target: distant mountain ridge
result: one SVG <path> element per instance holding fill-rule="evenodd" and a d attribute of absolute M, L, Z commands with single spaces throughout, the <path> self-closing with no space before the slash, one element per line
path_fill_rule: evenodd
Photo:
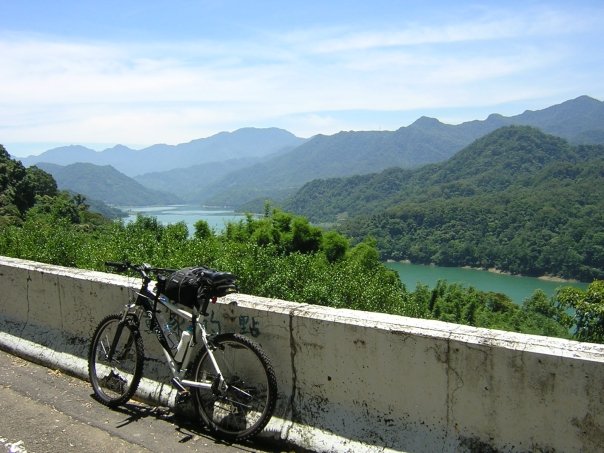
<path fill-rule="evenodd" d="M 166 171 L 148 173 L 134 177 L 133 179 L 146 187 L 151 188 L 176 195 L 184 201 L 193 204 L 208 198 L 208 194 L 215 192 L 217 187 L 216 183 L 225 176 L 239 169 L 248 167 L 254 164 L 259 159 L 249 158 L 233 159 L 217 162 L 213 162 L 195 165 L 187 168 L 178 168 Z"/>
<path fill-rule="evenodd" d="M 581 145 L 578 152 L 564 139 L 544 133 L 529 126 L 507 126 L 498 129 L 478 139 L 446 161 L 413 169 L 391 168 L 377 173 L 341 178 L 317 179 L 306 184 L 285 203 L 285 208 L 319 222 L 334 222 L 338 217 L 374 214 L 393 207 L 410 199 L 419 202 L 436 198 L 467 197 L 486 192 L 499 192 L 525 177 L 533 174 L 545 166 L 555 162 L 568 162 L 604 158 L 604 146 Z"/>
<path fill-rule="evenodd" d="M 207 138 L 199 139 L 186 143 L 175 145 L 157 144 L 140 150 L 136 150 L 120 145 L 98 152 L 82 146 L 74 145 L 51 149 L 37 156 L 31 156 L 21 159 L 24 165 L 29 166 L 42 162 L 66 165 L 77 163 L 90 163 L 98 165 L 109 165 L 128 176 L 134 176 L 152 172 L 158 172 L 231 159 L 258 158 L 297 146 L 305 141 L 285 130 L 276 128 L 243 128 L 233 132 L 222 132 Z"/>
<path fill-rule="evenodd" d="M 434 118 L 422 117 L 410 125 L 394 131 L 358 131 L 340 132 L 331 136 L 317 135 L 306 141 L 280 129 L 243 129 L 226 135 L 222 134 L 173 147 L 158 145 L 130 153 L 126 147 L 117 147 L 92 155 L 97 158 L 101 155 L 114 158 L 114 167 L 129 175 L 137 174 L 137 181 L 149 188 L 166 190 L 189 202 L 202 204 L 261 207 L 264 198 L 282 202 L 306 183 L 315 179 L 352 176 L 379 172 L 391 167 L 414 168 L 427 164 L 445 161 L 475 140 L 503 126 L 516 125 L 528 125 L 576 144 L 604 144 L 604 103 L 587 96 L 580 97 L 537 111 L 529 111 L 510 117 L 492 114 L 484 120 L 475 120 L 456 125 L 445 124 Z M 52 150 L 36 158 L 38 162 L 46 158 L 59 159 L 60 151 L 92 158 L 85 148 L 69 147 L 64 150 Z M 128 156 L 136 154 L 138 172 L 124 171 L 116 156 Z M 227 138 L 238 143 L 238 152 L 223 143 Z M 202 157 L 207 160 L 194 162 L 191 156 Z M 261 142 L 254 144 L 254 136 Z M 27 158 L 24 163 L 34 163 Z"/>
<path fill-rule="evenodd" d="M 207 200 L 211 204 L 238 204 L 252 201 L 254 197 L 275 198 L 279 201 L 284 201 L 273 195 L 278 191 L 286 195 L 295 193 L 296 188 L 314 179 L 350 176 L 378 172 L 391 167 L 414 168 L 422 165 L 444 161 L 475 140 L 501 127 L 511 125 L 526 125 L 536 127 L 547 133 L 564 138 L 573 143 L 604 143 L 604 103 L 587 96 L 580 97 L 539 111 L 526 111 L 522 114 L 510 117 L 492 113 L 485 121 L 475 120 L 456 125 L 445 124 L 433 118 L 421 117 L 409 126 L 393 131 L 342 132 L 329 136 L 317 135 L 295 149 L 259 164 L 233 172 L 216 183 L 220 191 Z"/>

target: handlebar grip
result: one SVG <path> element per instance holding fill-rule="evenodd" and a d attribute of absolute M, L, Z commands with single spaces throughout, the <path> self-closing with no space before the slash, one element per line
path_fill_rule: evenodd
<path fill-rule="evenodd" d="M 115 268 L 118 271 L 123 271 L 129 268 L 129 263 L 125 262 L 116 262 L 108 261 L 104 263 L 106 266 Z"/>
<path fill-rule="evenodd" d="M 154 272 L 168 274 L 168 273 L 170 274 L 175 272 L 179 269 L 165 268 L 152 268 L 153 273 Z"/>

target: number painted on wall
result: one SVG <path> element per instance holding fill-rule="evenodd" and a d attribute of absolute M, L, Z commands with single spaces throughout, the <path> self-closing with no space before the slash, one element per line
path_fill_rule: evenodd
<path fill-rule="evenodd" d="M 258 326 L 259 322 L 253 317 L 246 316 L 244 315 L 239 316 L 240 334 L 248 334 L 253 337 L 257 337 L 261 334 Z"/>
<path fill-rule="evenodd" d="M 238 317 L 239 333 L 256 337 L 260 336 L 259 322 L 256 318 L 245 315 L 241 315 Z M 209 318 L 204 319 L 203 324 L 208 332 L 218 334 L 222 333 L 222 326 L 220 321 L 216 319 L 214 310 L 211 310 Z"/>

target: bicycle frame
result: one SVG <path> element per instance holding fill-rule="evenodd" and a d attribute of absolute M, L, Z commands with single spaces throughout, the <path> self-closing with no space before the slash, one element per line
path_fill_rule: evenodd
<path fill-rule="evenodd" d="M 135 395 L 144 373 L 145 354 L 141 329 L 141 320 L 158 341 L 172 376 L 171 380 L 176 393 L 174 401 L 176 405 L 191 401 L 200 420 L 217 434 L 233 439 L 244 440 L 257 435 L 267 424 L 274 412 L 278 393 L 276 375 L 270 360 L 259 344 L 241 334 L 233 333 L 208 334 L 203 320 L 208 316 L 208 306 L 218 298 L 237 290 L 235 283 L 236 276 L 203 267 L 178 270 L 151 267 L 147 264 L 134 265 L 130 263 L 105 262 L 107 266 L 115 268 L 118 272 L 135 271 L 143 278 L 139 289 L 129 292 L 131 296 L 119 314 L 111 314 L 102 319 L 92 335 L 88 359 L 88 372 L 95 396 L 104 406 L 115 407 L 124 404 Z M 189 272 L 195 275 L 189 287 L 196 291 L 194 301 L 191 293 L 181 295 L 180 286 Z M 178 341 L 174 336 L 180 336 L 179 346 L 175 346 Z M 153 280 L 158 283 L 152 287 Z"/>
<path fill-rule="evenodd" d="M 160 298 L 159 294 L 148 289 L 149 280 L 144 278 L 142 287 L 136 294 L 136 299 L 134 303 L 130 303 L 125 306 L 120 324 L 120 330 L 127 321 L 130 314 L 135 314 L 139 323 L 140 317 L 137 311 L 143 311 L 145 316 L 150 322 L 149 327 L 159 341 L 167 363 L 173 377 L 172 382 L 180 390 L 184 391 L 188 387 L 211 389 L 214 385 L 218 391 L 225 391 L 227 386 L 217 362 L 212 352 L 213 347 L 208 339 L 206 328 L 200 320 L 200 314 L 198 309 L 194 307 L 192 313 L 182 309 L 168 300 Z M 166 338 L 165 329 L 157 315 L 157 304 L 165 308 L 180 318 L 186 320 L 190 320 L 194 326 L 194 331 L 189 341 L 188 347 L 181 364 L 177 363 Z M 217 376 L 217 382 L 202 382 L 186 380 L 184 378 L 191 360 L 193 351 L 197 338 L 201 338 L 202 343 L 206 350 Z M 110 356 L 112 356 L 116 345 L 111 346 Z"/>

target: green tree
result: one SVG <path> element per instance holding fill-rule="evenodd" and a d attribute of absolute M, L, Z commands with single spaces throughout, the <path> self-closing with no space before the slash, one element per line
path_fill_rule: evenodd
<path fill-rule="evenodd" d="M 261 246 L 267 246 L 271 244 L 279 244 L 280 242 L 281 236 L 279 232 L 273 225 L 269 220 L 264 219 L 257 223 L 254 230 L 252 234 L 252 240 L 257 244 Z"/>
<path fill-rule="evenodd" d="M 194 225 L 195 230 L 194 233 L 195 238 L 202 240 L 209 238 L 213 236 L 213 232 L 209 225 L 207 221 L 201 219 L 196 221 Z"/>
<path fill-rule="evenodd" d="M 33 166 L 26 169 L 22 179 L 16 183 L 15 188 L 16 188 L 15 203 L 23 213 L 35 204 L 36 196 L 48 196 L 52 197 L 57 195 L 57 184 L 53 177 L 49 174 L 37 167 Z"/>
<path fill-rule="evenodd" d="M 45 195 L 36 197 L 36 205 L 27 212 L 27 218 L 32 218 L 46 216 L 53 221 L 65 220 L 72 224 L 79 224 L 81 220 L 80 216 L 81 210 L 75 199 L 66 192 L 61 192 L 55 196 L 51 196 Z"/>
<path fill-rule="evenodd" d="M 570 317 L 566 312 L 565 308 L 557 301 L 555 297 L 549 298 L 542 289 L 538 289 L 528 298 L 523 302 L 523 309 L 528 312 L 536 313 L 570 327 Z"/>
<path fill-rule="evenodd" d="M 321 248 L 324 252 L 328 261 L 332 263 L 343 259 L 346 255 L 349 245 L 349 240 L 339 233 L 334 231 L 329 231 L 324 234 L 322 239 Z"/>
<path fill-rule="evenodd" d="M 562 288 L 556 295 L 558 301 L 563 306 L 574 310 L 573 324 L 575 330 L 574 335 L 579 341 L 583 341 L 600 343 L 604 342 L 604 281 L 600 280 L 594 280 L 585 291 L 579 288 L 569 287 Z"/>
<path fill-rule="evenodd" d="M 350 259 L 360 264 L 362 269 L 373 269 L 381 265 L 379 257 L 379 253 L 376 248 L 376 242 L 373 238 L 368 238 L 358 244 L 350 250 L 349 255 Z"/>
<path fill-rule="evenodd" d="M 319 250 L 322 233 L 320 229 L 311 225 L 305 217 L 296 217 L 292 220 L 291 251 L 298 251 L 304 253 L 313 252 Z"/>

